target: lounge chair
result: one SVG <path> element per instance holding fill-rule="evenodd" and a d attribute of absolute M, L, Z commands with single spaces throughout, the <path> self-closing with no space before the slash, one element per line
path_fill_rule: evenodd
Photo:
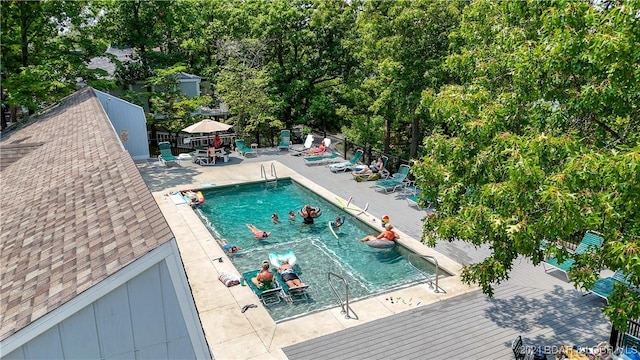
<path fill-rule="evenodd" d="M 339 161 L 340 155 L 341 154 L 335 153 L 329 153 L 325 152 L 324 154 L 320 155 L 311 156 L 307 156 L 303 158 L 306 165 L 310 166 L 311 165 L 321 165 L 337 161 Z"/>
<path fill-rule="evenodd" d="M 300 286 L 294 287 L 289 287 L 282 277 L 280 273 L 276 272 L 276 276 L 280 285 L 281 285 L 283 291 L 289 301 L 293 302 L 300 301 L 304 301 L 308 299 L 308 295 L 307 290 L 309 286 L 305 284 Z"/>
<path fill-rule="evenodd" d="M 422 208 L 419 203 L 418 197 L 417 195 L 413 195 L 406 198 L 406 199 L 409 205 L 410 206 L 414 206 L 421 210 L 422 210 Z"/>
<path fill-rule="evenodd" d="M 580 243 L 575 250 L 573 254 L 578 255 L 585 253 L 591 248 L 600 247 L 604 241 L 604 238 L 600 235 L 592 231 L 586 231 Z M 575 258 L 571 257 L 561 262 L 556 258 L 548 258 L 543 263 L 543 267 L 546 272 L 557 270 L 565 273 L 569 281 L 567 272 L 571 269 L 575 262 Z"/>
<path fill-rule="evenodd" d="M 618 269 L 612 276 L 598 279 L 592 288 L 585 295 L 592 293 L 604 299 L 608 302 L 608 299 L 612 293 L 614 288 L 614 283 L 619 283 L 629 287 L 629 284 L 626 280 L 627 276 L 628 275 Z"/>
<path fill-rule="evenodd" d="M 243 273 L 242 276 L 247 284 L 260 300 L 264 305 L 268 305 L 278 303 L 284 298 L 283 291 L 282 287 L 278 280 L 277 276 L 274 277 L 273 286 L 271 289 L 265 290 L 261 290 L 250 280 L 255 277 L 256 277 L 260 270 L 259 268 L 258 270 L 254 270 Z"/>
<path fill-rule="evenodd" d="M 249 147 L 247 147 L 244 141 L 245 140 L 238 139 L 236 140 L 235 141 L 236 147 L 236 151 L 242 155 L 246 157 L 248 155 L 246 154 L 251 154 L 255 156 L 257 156 L 257 152 L 253 149 Z"/>
<path fill-rule="evenodd" d="M 290 139 L 290 131 L 288 130 L 282 130 L 280 136 L 280 142 L 278 146 L 279 150 L 285 149 L 285 150 L 289 149 L 291 144 Z"/>
<path fill-rule="evenodd" d="M 397 173 L 394 174 L 391 178 L 377 181 L 374 185 L 374 190 L 384 190 L 387 194 L 405 186 L 410 169 L 409 165 L 401 165 Z"/>
<path fill-rule="evenodd" d="M 382 170 L 376 173 L 370 172 L 363 174 L 358 174 L 357 171 L 359 166 L 356 166 L 352 172 L 352 175 L 357 182 L 368 181 L 373 181 L 383 179 L 387 179 L 390 175 L 389 171 L 386 168 L 388 161 L 388 156 L 381 156 L 383 164 Z"/>
<path fill-rule="evenodd" d="M 304 152 L 310 149 L 313 144 L 314 138 L 313 134 L 308 134 L 302 147 L 298 147 L 294 148 L 291 147 L 289 148 L 291 155 L 295 156 L 299 156 L 304 154 Z"/>
<path fill-rule="evenodd" d="M 174 156 L 173 155 L 171 151 L 171 144 L 168 142 L 161 142 L 157 145 L 159 146 L 160 154 L 158 157 L 159 162 L 163 165 L 165 166 L 169 166 L 170 164 L 174 164 L 179 165 L 179 159 Z"/>
<path fill-rule="evenodd" d="M 358 163 L 362 157 L 363 153 L 363 151 L 359 149 L 358 149 L 350 160 L 345 162 L 337 163 L 330 165 L 329 168 L 331 171 L 336 173 L 340 171 L 341 172 L 345 172 L 349 170 L 352 170 Z"/>

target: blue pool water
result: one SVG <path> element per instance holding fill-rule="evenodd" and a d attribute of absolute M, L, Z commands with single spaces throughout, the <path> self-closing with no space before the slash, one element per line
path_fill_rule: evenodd
<path fill-rule="evenodd" d="M 426 277 L 407 262 L 408 250 L 400 246 L 389 249 L 375 249 L 355 239 L 370 234 L 378 234 L 382 228 L 368 226 L 304 187 L 290 180 L 279 180 L 277 186 L 267 186 L 263 183 L 258 183 L 216 188 L 204 191 L 206 201 L 197 211 L 215 238 L 239 246 L 243 250 L 230 256 L 232 262 L 241 274 L 258 268 L 271 252 L 283 253 L 290 249 L 296 254 L 297 260 L 295 268 L 302 281 L 310 286 L 308 300 L 294 303 L 281 302 L 267 307 L 275 322 L 339 305 L 336 296 L 330 288 L 327 277 L 329 271 L 344 277 L 348 284 L 351 299 L 360 299 L 397 288 L 424 281 Z M 305 204 L 321 207 L 322 214 L 313 225 L 302 225 L 302 219 L 297 211 Z M 337 217 L 346 214 L 346 223 L 336 231 L 338 239 L 330 232 L 327 223 Z M 245 225 L 249 223 L 265 231 L 272 232 L 270 237 L 257 241 Z M 423 264 L 416 264 L 412 256 L 412 263 L 432 274 L 434 269 Z M 275 224 L 270 220 L 273 212 L 278 213 L 281 223 Z M 291 209 L 296 212 L 295 222 L 288 221 L 288 213 Z M 344 289 L 340 282 L 334 285 L 344 298 Z"/>

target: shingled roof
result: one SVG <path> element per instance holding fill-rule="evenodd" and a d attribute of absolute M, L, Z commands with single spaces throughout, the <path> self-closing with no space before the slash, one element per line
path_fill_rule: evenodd
<path fill-rule="evenodd" d="M 0 341 L 6 338 L 90 288 L 160 245 L 175 238 L 132 159 L 120 143 L 93 89 L 85 88 L 64 99 L 59 106 L 51 109 L 20 129 L 4 135 L 0 145 L 0 228 Z"/>

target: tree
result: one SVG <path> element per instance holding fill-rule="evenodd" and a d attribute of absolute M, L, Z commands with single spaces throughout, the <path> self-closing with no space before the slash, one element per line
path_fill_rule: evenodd
<path fill-rule="evenodd" d="M 230 120 L 236 130 L 241 136 L 245 133 L 254 133 L 259 144 L 259 133 L 267 132 L 271 129 L 280 129 L 285 125 L 276 118 L 271 111 L 275 110 L 275 105 L 271 100 L 268 94 L 268 79 L 263 71 L 258 68 L 252 67 L 238 61 L 231 61 L 222 68 L 218 75 L 216 85 L 216 94 L 227 103 L 232 114 Z"/>
<path fill-rule="evenodd" d="M 31 113 L 75 91 L 79 80 L 92 85 L 108 87 L 110 83 L 98 79 L 104 71 L 86 68 L 89 60 L 104 50 L 105 44 L 93 35 L 91 19 L 95 9 L 86 1 L 71 2 L 49 1 L 34 2 L 24 1 L 2 2 L 2 65 L 3 89 L 6 93 L 6 99 L 9 105 L 26 107 Z"/>
<path fill-rule="evenodd" d="M 451 2 L 415 1 L 364 1 L 358 17 L 359 46 L 358 51 L 362 64 L 362 86 L 368 87 L 369 91 L 376 94 L 369 106 L 369 112 L 385 119 L 385 127 L 379 130 L 384 132 L 384 151 L 388 153 L 392 144 L 395 151 L 400 152 L 409 157 L 414 157 L 417 153 L 419 141 L 421 137 L 420 123 L 428 113 L 420 110 L 421 92 L 427 89 L 437 89 L 446 78 L 439 69 L 449 46 L 448 34 L 451 28 L 456 25 L 460 17 L 461 2 Z M 410 144 L 409 149 L 403 144 Z"/>
<path fill-rule="evenodd" d="M 146 85 L 153 90 L 148 94 L 151 104 L 150 113 L 147 117 L 151 128 L 154 129 L 159 126 L 167 131 L 171 134 L 177 135 L 182 129 L 194 123 L 195 115 L 200 106 L 211 103 L 211 98 L 208 96 L 198 96 L 190 98 L 183 94 L 180 89 L 177 75 L 185 70 L 184 66 L 179 64 L 167 69 L 157 69 L 155 76 L 149 77 L 146 81 Z"/>
<path fill-rule="evenodd" d="M 637 23 L 640 1 L 630 1 L 606 10 L 586 3 L 568 2 L 498 2 L 478 0 L 465 9 L 462 22 L 451 38 L 456 48 L 447 61 L 447 68 L 458 82 L 444 87 L 437 93 L 425 93 L 422 100 L 438 127 L 424 142 L 425 155 L 411 170 L 424 190 L 421 200 L 438 198 L 437 215 L 425 218 L 422 240 L 433 246 L 437 239 L 448 241 L 459 239 L 478 245 L 488 244 L 493 253 L 481 262 L 464 266 L 462 277 L 465 282 L 479 284 L 487 295 L 493 296 L 493 286 L 507 279 L 514 260 L 521 255 L 537 264 L 549 255 L 568 258 L 567 250 L 553 246 L 541 247 L 543 241 L 567 241 L 589 229 L 602 232 L 606 243 L 596 253 L 577 256 L 576 264 L 568 273 L 574 286 L 590 288 L 603 268 L 626 271 L 630 284 L 640 285 L 640 209 L 636 204 L 640 194 L 639 164 L 640 158 L 639 131 L 640 73 L 633 71 L 640 57 L 636 46 L 640 33 Z M 604 310 L 616 328 L 625 329 L 627 319 L 640 317 L 640 293 L 617 287 Z"/>

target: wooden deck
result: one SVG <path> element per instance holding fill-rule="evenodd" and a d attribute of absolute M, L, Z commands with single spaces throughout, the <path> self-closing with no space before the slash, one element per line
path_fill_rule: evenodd
<path fill-rule="evenodd" d="M 564 344 L 586 346 L 592 346 L 609 338 L 610 324 L 600 310 L 604 303 L 602 299 L 592 295 L 584 296 L 565 281 L 563 274 L 545 273 L 541 266 L 535 267 L 524 258 L 515 265 L 509 280 L 498 286 L 493 300 L 478 291 L 449 300 L 419 307 L 412 310 L 287 347 L 283 350 L 289 359 L 485 359 L 512 358 L 511 341 L 518 335 L 522 335 L 525 344 L 558 347 Z M 409 206 L 404 195 L 399 192 L 386 194 L 374 191 L 371 187 L 373 182 L 356 182 L 349 173 L 333 173 L 323 166 L 307 166 L 300 158 L 288 155 L 285 151 L 260 149 L 258 158 L 242 161 L 258 161 L 277 160 L 343 198 L 353 197 L 353 202 L 360 207 L 369 202 L 369 212 L 379 217 L 385 214 L 389 215 L 393 224 L 412 237 L 420 239 L 421 223 L 426 211 Z M 435 247 L 437 251 L 463 264 L 481 260 L 490 253 L 488 247 L 477 248 L 462 242 L 442 242 Z"/>

